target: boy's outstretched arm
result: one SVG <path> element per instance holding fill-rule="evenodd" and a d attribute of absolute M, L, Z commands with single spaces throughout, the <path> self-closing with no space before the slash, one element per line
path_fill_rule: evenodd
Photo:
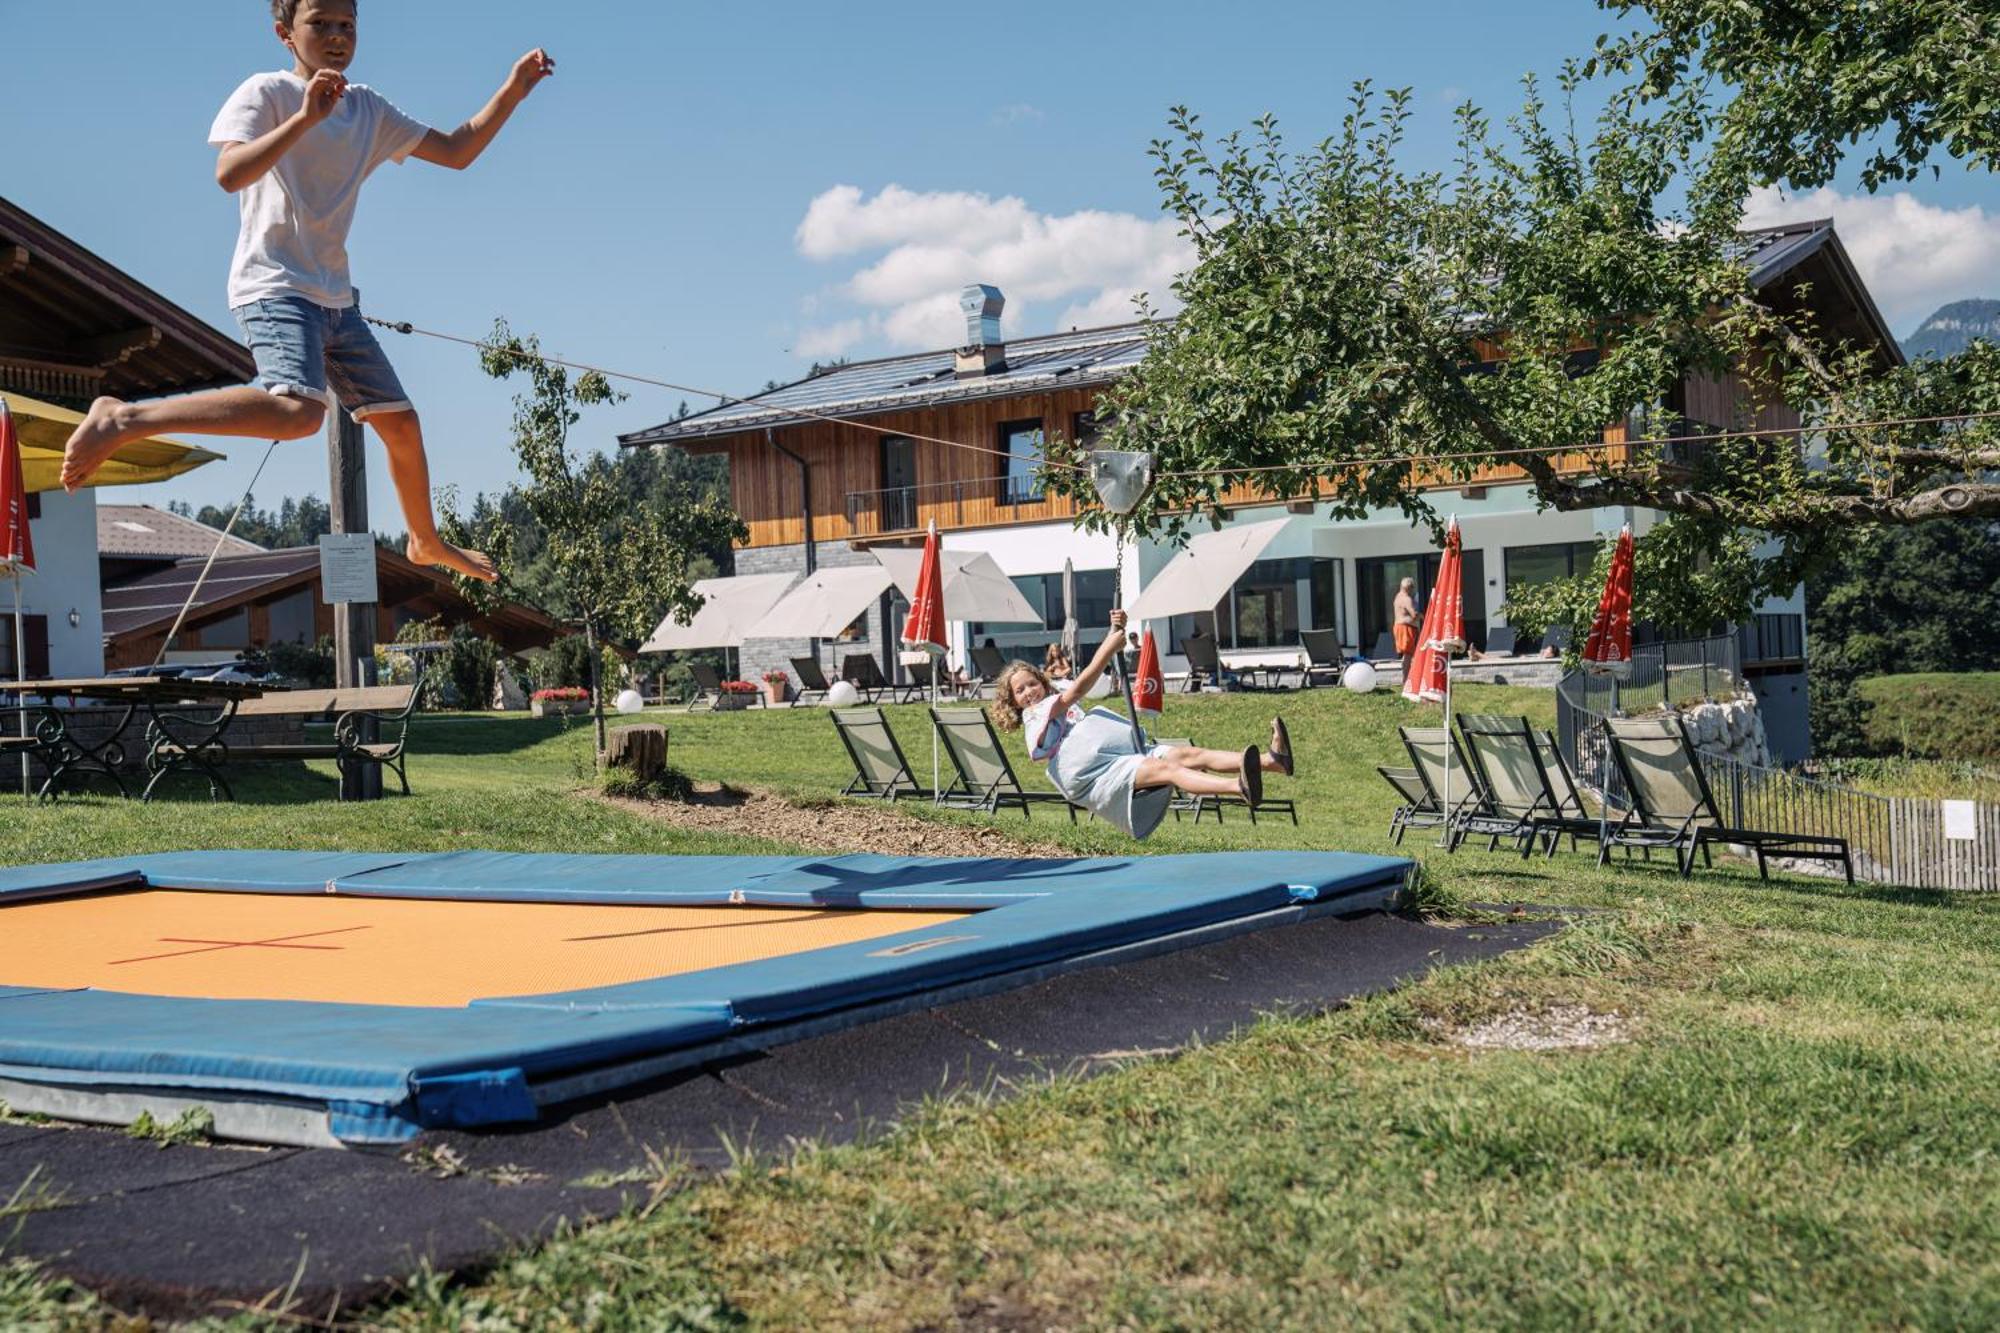
<path fill-rule="evenodd" d="M 516 63 L 507 80 L 480 111 L 457 129 L 449 133 L 431 130 L 412 152 L 414 156 L 428 162 L 458 170 L 466 169 L 481 155 L 517 107 L 541 81 L 554 73 L 555 63 L 545 50 L 538 48 L 522 56 Z"/>

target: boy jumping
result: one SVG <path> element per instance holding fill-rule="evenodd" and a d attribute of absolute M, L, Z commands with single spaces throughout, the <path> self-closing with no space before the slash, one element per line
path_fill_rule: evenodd
<path fill-rule="evenodd" d="M 345 80 L 356 46 L 356 0 L 270 0 L 276 34 L 295 58 L 292 71 L 253 75 L 230 96 L 210 130 L 221 188 L 241 195 L 241 227 L 229 278 L 228 299 L 255 359 L 259 375 L 252 385 L 136 403 L 100 396 L 67 442 L 61 480 L 70 492 L 80 487 L 123 444 L 149 435 L 174 432 L 296 440 L 320 431 L 327 406 L 337 403 L 381 436 L 408 531 L 408 558 L 490 582 L 497 572 L 486 555 L 447 544 L 438 534 L 432 510 L 429 473 L 418 415 L 358 307 L 345 247 L 361 184 L 384 161 L 422 160 L 462 171 L 480 156 L 520 103 L 556 66 L 541 48 L 520 57 L 503 86 L 474 117 L 447 135 L 416 121 L 369 87 Z"/>

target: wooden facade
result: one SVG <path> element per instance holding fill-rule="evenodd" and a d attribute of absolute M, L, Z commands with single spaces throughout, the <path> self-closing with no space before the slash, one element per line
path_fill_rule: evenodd
<path fill-rule="evenodd" d="M 775 429 L 776 449 L 760 431 L 688 441 L 688 452 L 729 456 L 732 504 L 749 530 L 739 547 L 800 545 L 807 535 L 800 498 L 801 466 L 789 453 L 803 459 L 811 475 L 812 535 L 815 541 L 904 541 L 921 534 L 933 520 L 942 532 L 1074 519 L 1078 506 L 1067 496 L 1025 497 L 1008 487 L 1003 428 L 1039 420 L 1045 434 L 1074 438 L 1105 388 L 1095 387 L 1017 394 L 869 416 L 866 431 L 851 425 L 814 421 Z M 1517 484 L 1527 479 L 1517 466 L 1482 467 L 1466 479 L 1438 477 L 1432 485 L 1438 489 Z M 1227 490 L 1224 504 L 1245 506 L 1324 498 L 1332 489 L 1311 497 L 1274 495 L 1251 483 Z M 1570 473 L 1590 470 L 1598 457 L 1582 452 L 1559 457 L 1557 466 Z M 890 448 L 905 449 L 910 480 L 891 482 Z M 913 436 L 960 441 L 995 453 L 952 447 Z M 1606 440 L 1623 440 L 1623 425 L 1607 430 Z"/>

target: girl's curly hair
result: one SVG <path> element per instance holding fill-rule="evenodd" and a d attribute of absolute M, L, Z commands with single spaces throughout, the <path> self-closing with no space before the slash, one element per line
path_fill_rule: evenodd
<path fill-rule="evenodd" d="M 1057 692 L 1044 672 L 1039 668 L 1025 661 L 1015 660 L 1006 665 L 995 680 L 996 695 L 988 710 L 990 718 L 998 729 L 1005 731 L 1018 731 L 1021 727 L 1021 713 L 1013 703 L 1012 690 L 1014 676 L 1024 672 L 1039 680 L 1050 695 Z"/>

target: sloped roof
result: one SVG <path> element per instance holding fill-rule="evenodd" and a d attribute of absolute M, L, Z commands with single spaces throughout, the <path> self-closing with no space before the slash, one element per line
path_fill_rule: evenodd
<path fill-rule="evenodd" d="M 536 608 L 505 601 L 489 611 L 476 612 L 462 600 L 448 576 L 378 545 L 375 550 L 383 604 L 393 605 L 423 594 L 440 595 L 460 604 L 464 621 L 511 649 L 552 640 L 563 632 L 559 623 Z M 223 556 L 216 559 L 189 611 L 189 625 L 255 601 L 317 584 L 320 566 L 317 546 Z M 107 640 L 169 628 L 199 580 L 207 552 L 199 557 L 181 560 L 173 566 L 107 587 L 102 594 L 104 632 Z"/>
<path fill-rule="evenodd" d="M 145 558 L 207 557 L 220 540 L 222 556 L 262 553 L 266 549 L 232 534 L 225 537 L 220 531 L 187 517 L 148 505 L 99 504 L 97 511 L 97 538 L 99 555 Z"/>
<path fill-rule="evenodd" d="M 792 408 L 837 415 L 891 411 L 1110 381 L 1142 359 L 1146 348 L 1145 327 L 1137 323 L 1008 341 L 1005 370 L 963 379 L 956 378 L 954 348 L 854 363 L 748 398 L 620 437 L 621 445 L 639 446 L 692 440 L 808 421 Z"/>
<path fill-rule="evenodd" d="M 5 198 L 0 198 L 0 277 L 5 279 L 5 299 L 0 299 L 0 366 L 13 386 L 38 396 L 79 399 L 81 386 L 123 397 L 146 397 L 250 380 L 256 372 L 250 353 L 238 338 L 210 325 Z"/>
<path fill-rule="evenodd" d="M 1008 341 L 1005 371 L 957 379 L 954 348 L 853 363 L 750 397 L 619 437 L 619 444 L 630 447 L 689 442 L 807 421 L 795 409 L 840 416 L 864 415 L 1112 381 L 1145 358 L 1146 325 L 1135 323 Z M 1856 319 L 1841 321 L 1847 332 L 1880 343 L 1886 355 L 1900 361 L 1900 349 L 1837 238 L 1831 218 L 1746 230 L 1741 258 L 1750 268 L 1751 283 L 1761 289 L 1796 271 L 1809 260 L 1821 255 L 1842 295 L 1855 307 Z"/>

